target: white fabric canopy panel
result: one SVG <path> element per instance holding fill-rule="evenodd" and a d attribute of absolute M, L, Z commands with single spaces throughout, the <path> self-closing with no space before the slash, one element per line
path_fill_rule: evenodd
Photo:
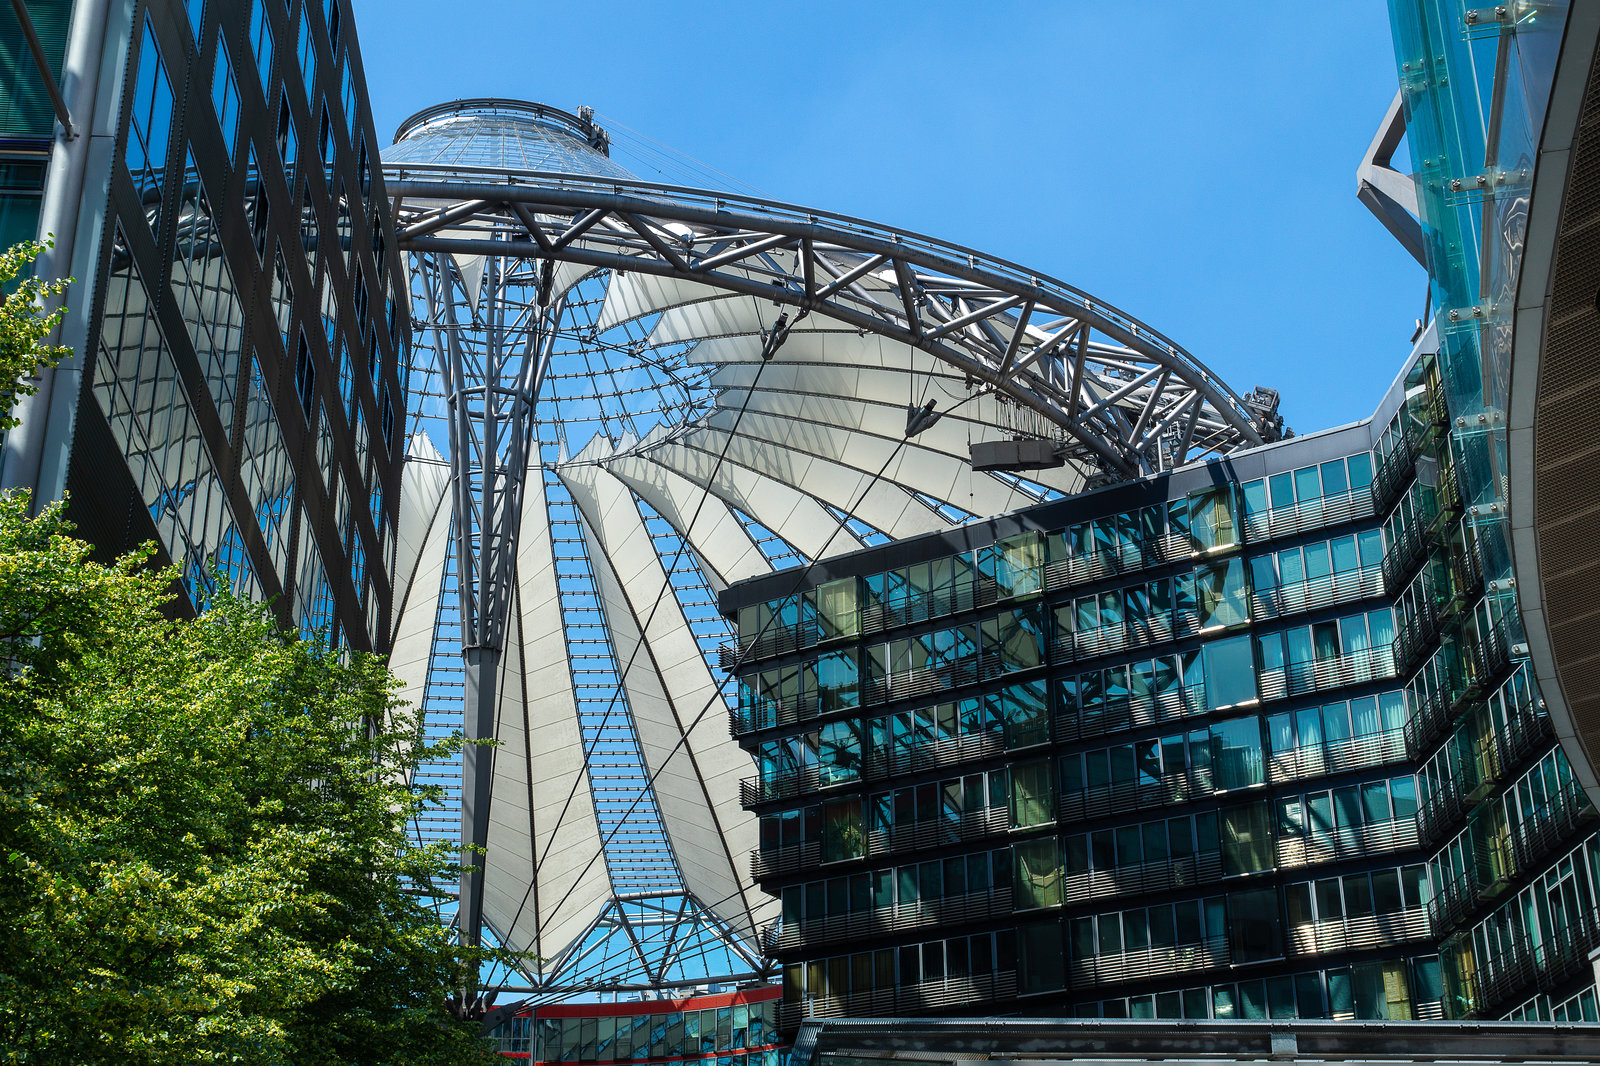
<path fill-rule="evenodd" d="M 523 531 L 517 559 L 517 598 L 502 664 L 485 881 L 484 915 L 506 946 L 544 960 L 556 960 L 583 934 L 613 893 L 603 855 L 566 653 L 554 560 L 541 483 L 532 479 L 524 502 Z"/>
<path fill-rule="evenodd" d="M 668 584 L 666 571 L 627 486 L 597 466 L 578 466 L 562 473 L 562 479 L 577 502 L 594 543 L 603 549 L 603 562 L 596 561 L 595 574 L 621 664 L 624 687 L 663 822 L 687 889 L 741 935 L 754 939 L 759 923 L 771 914 L 771 901 L 754 885 L 746 857 L 757 844 L 757 820 L 739 804 L 738 781 L 750 768 L 749 758 L 728 740 L 725 702 Z"/>

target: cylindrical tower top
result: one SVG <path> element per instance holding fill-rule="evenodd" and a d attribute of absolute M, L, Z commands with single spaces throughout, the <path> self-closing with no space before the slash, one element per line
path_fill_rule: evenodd
<path fill-rule="evenodd" d="M 393 145 L 382 152 L 384 165 L 532 172 L 550 172 L 628 178 L 635 176 L 609 158 L 609 136 L 594 121 L 592 108 L 580 108 L 577 114 L 534 102 L 494 98 L 472 98 L 437 104 L 408 117 L 397 129 Z"/>

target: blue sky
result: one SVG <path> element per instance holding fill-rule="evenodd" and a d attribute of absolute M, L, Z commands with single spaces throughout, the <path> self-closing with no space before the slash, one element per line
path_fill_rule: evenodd
<path fill-rule="evenodd" d="M 408 114 L 442 100 L 469 96 L 515 96 L 573 109 L 586 103 L 611 123 L 663 143 L 770 196 L 916 230 L 1026 264 L 1106 299 L 1172 336 L 1241 392 L 1259 383 L 1280 389 L 1288 422 L 1303 433 L 1368 416 L 1405 356 L 1414 320 L 1423 313 L 1426 276 L 1355 199 L 1355 169 L 1394 92 L 1396 79 L 1385 6 L 1380 3 L 1084 3 L 808 2 L 465 2 L 353 0 L 377 125 L 383 141 Z"/>

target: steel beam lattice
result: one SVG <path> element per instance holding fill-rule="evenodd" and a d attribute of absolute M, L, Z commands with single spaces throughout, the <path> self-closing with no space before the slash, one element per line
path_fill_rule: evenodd
<path fill-rule="evenodd" d="M 1065 455 L 1117 479 L 1165 469 L 1195 458 L 1276 439 L 1283 430 L 1268 392 L 1240 396 L 1184 349 L 1148 325 L 1062 282 L 962 247 L 856 219 L 758 199 L 655 184 L 548 174 L 510 176 L 486 171 L 480 183 L 457 167 L 431 174 L 427 168 L 406 167 L 387 182 L 398 209 L 400 246 L 412 252 L 443 257 L 494 254 L 687 280 L 834 319 L 930 353 L 963 372 L 972 386 L 989 389 L 1036 413 L 1052 427 Z"/>

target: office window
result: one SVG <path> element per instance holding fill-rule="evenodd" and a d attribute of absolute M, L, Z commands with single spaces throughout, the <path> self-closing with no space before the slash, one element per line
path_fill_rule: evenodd
<path fill-rule="evenodd" d="M 275 407 L 267 390 L 258 354 L 253 362 L 240 447 L 240 478 L 280 582 L 287 583 L 291 575 L 289 550 L 291 509 L 295 490 L 293 466 L 283 438 Z"/>
<path fill-rule="evenodd" d="M 338 0 L 324 0 L 323 8 L 328 29 L 331 53 L 336 57 L 338 56 L 341 28 L 341 11 Z"/>
<path fill-rule="evenodd" d="M 1045 837 L 1013 845 L 1015 904 L 1017 910 L 1058 906 L 1062 901 L 1062 853 L 1055 837 Z"/>
<path fill-rule="evenodd" d="M 285 180 L 292 194 L 295 183 L 295 169 L 298 147 L 294 121 L 286 90 L 280 94 L 276 133 L 276 143 L 280 158 L 285 166 Z"/>
<path fill-rule="evenodd" d="M 309 19 L 309 4 L 303 4 L 301 11 L 299 50 L 300 67 L 308 102 L 314 98 L 317 60 Z"/>
<path fill-rule="evenodd" d="M 394 431 L 395 427 L 394 408 L 390 397 L 388 385 L 384 384 L 382 391 L 380 405 L 381 435 L 384 449 L 386 454 L 390 452 L 396 442 Z"/>
<path fill-rule="evenodd" d="M 325 316 L 323 320 L 325 332 L 328 338 L 331 350 L 337 348 L 337 364 L 339 368 L 339 391 L 347 418 L 354 405 L 356 397 L 355 388 L 355 373 L 348 346 L 338 346 L 337 341 L 338 334 L 335 322 L 330 318 Z"/>
<path fill-rule="evenodd" d="M 203 182 L 199 178 L 191 153 L 188 160 L 170 282 L 174 300 L 184 320 L 196 358 L 203 373 L 222 425 L 231 431 L 243 339 L 244 314 L 231 271 L 223 253 L 219 225 Z"/>
<path fill-rule="evenodd" d="M 299 334 L 295 371 L 295 387 L 302 411 L 307 421 L 308 425 L 312 424 L 316 408 L 316 393 L 315 384 L 316 372 L 315 363 L 303 332 Z"/>
<path fill-rule="evenodd" d="M 286 354 L 290 349 L 293 297 L 293 283 L 281 247 L 275 248 L 270 294 L 273 313 Z"/>
<path fill-rule="evenodd" d="M 264 98 L 270 101 L 270 82 L 274 43 L 273 34 L 266 10 L 264 0 L 254 0 L 251 19 L 250 39 Z"/>
<path fill-rule="evenodd" d="M 381 486 L 374 480 L 369 493 L 369 509 L 374 530 L 381 545 L 383 539 L 384 523 L 383 500 L 383 491 Z"/>
<path fill-rule="evenodd" d="M 1251 639 L 1247 634 L 1207 643 L 1202 649 L 1207 703 L 1213 709 L 1234 706 L 1258 699 L 1255 664 Z"/>
<path fill-rule="evenodd" d="M 350 64 L 346 62 L 343 76 L 341 94 L 341 104 L 346 122 L 348 135 L 354 142 L 358 121 L 358 101 L 355 88 L 353 68 Z"/>
<path fill-rule="evenodd" d="M 326 102 L 324 102 L 321 109 L 318 140 L 320 158 L 323 164 L 325 172 L 332 174 L 332 166 L 336 145 L 332 124 Z"/>
<path fill-rule="evenodd" d="M 192 603 L 202 608 L 213 592 L 209 570 L 212 553 L 222 547 L 233 524 L 224 492 L 169 347 L 158 325 L 149 293 L 133 260 L 120 225 L 115 231 L 92 389 L 165 548 L 180 569 L 180 580 Z"/>
<path fill-rule="evenodd" d="M 1227 561 L 1198 567 L 1187 581 L 1192 582 L 1194 607 L 1200 629 L 1240 625 L 1249 621 L 1249 589 L 1246 583 L 1244 561 L 1236 557 Z"/>
<path fill-rule="evenodd" d="M 212 91 L 212 104 L 225 140 L 230 160 L 236 150 L 240 107 L 238 90 L 226 44 L 219 30 L 215 55 Z"/>
<path fill-rule="evenodd" d="M 146 217 L 153 230 L 159 217 L 174 103 L 169 77 L 155 40 L 153 28 L 147 17 L 139 54 L 129 134 L 124 145 L 124 161 L 145 206 Z"/>
<path fill-rule="evenodd" d="M 246 181 L 243 199 L 246 217 L 252 236 L 252 242 L 259 262 L 265 263 L 266 242 L 269 229 L 269 205 L 253 142 L 247 139 L 247 158 Z"/>

